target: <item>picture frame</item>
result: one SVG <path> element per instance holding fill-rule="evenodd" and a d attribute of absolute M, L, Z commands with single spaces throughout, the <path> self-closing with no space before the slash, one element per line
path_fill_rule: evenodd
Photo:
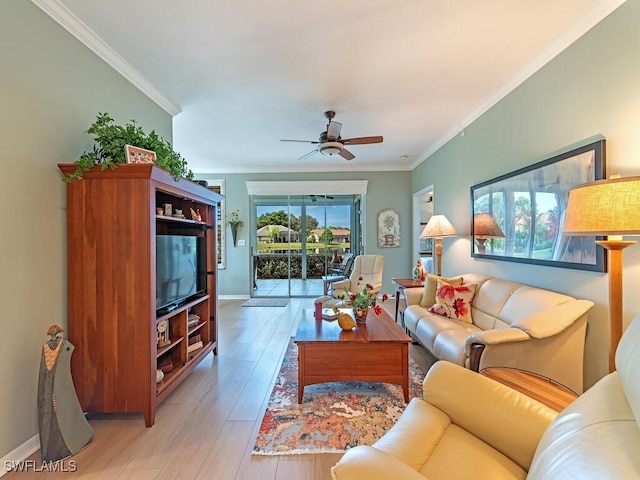
<path fill-rule="evenodd" d="M 126 160 L 128 164 L 151 164 L 155 163 L 156 157 L 156 153 L 153 151 L 130 145 L 126 144 L 125 147 Z"/>
<path fill-rule="evenodd" d="M 396 210 L 389 208 L 380 211 L 377 216 L 377 231 L 378 247 L 383 248 L 387 248 L 400 247 L 400 218 L 399 214 Z"/>
<path fill-rule="evenodd" d="M 222 199 L 218 204 L 216 211 L 217 255 L 217 263 L 218 269 L 226 269 L 226 210 L 226 200 Z M 220 194 L 225 197 L 226 183 L 224 179 L 207 179 L 207 188 L 212 191 Z"/>
<path fill-rule="evenodd" d="M 471 215 L 471 257 L 602 272 L 606 272 L 606 256 L 602 247 L 594 242 L 602 237 L 588 236 L 569 236 L 561 234 L 569 190 L 576 185 L 602 179 L 605 174 L 605 140 L 603 139 L 564 152 L 537 163 L 470 187 Z M 486 220 L 494 222 L 494 229 L 487 228 Z"/>

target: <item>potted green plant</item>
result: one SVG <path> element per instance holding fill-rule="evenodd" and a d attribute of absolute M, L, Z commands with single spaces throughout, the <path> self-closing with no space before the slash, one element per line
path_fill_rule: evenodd
<path fill-rule="evenodd" d="M 131 145 L 145 149 L 154 151 L 156 155 L 155 164 L 171 173 L 176 180 L 182 178 L 193 179 L 193 173 L 187 166 L 186 160 L 178 153 L 174 151 L 170 143 L 153 131 L 148 134 L 133 120 L 123 125 L 118 125 L 108 113 L 99 113 L 87 131 L 87 133 L 94 136 L 95 143 L 91 151 L 85 151 L 75 163 L 77 167 L 74 173 L 63 179 L 68 182 L 82 178 L 83 173 L 100 164 L 103 170 L 107 168 L 115 169 L 121 164 L 126 162 L 125 145 Z"/>

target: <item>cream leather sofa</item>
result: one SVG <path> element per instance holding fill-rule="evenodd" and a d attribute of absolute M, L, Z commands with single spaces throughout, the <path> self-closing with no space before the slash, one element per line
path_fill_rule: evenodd
<path fill-rule="evenodd" d="M 640 478 L 640 383 L 637 372 L 640 368 L 640 314 L 624 332 L 616 354 L 617 371 L 604 377 L 559 414 L 530 398 L 488 378 L 449 362 L 438 361 L 429 371 L 424 382 L 424 398 L 413 398 L 397 423 L 374 446 L 360 446 L 350 449 L 331 470 L 333 480 L 373 480 L 464 479 L 599 480 L 608 479 L 627 480 Z"/>
<path fill-rule="evenodd" d="M 429 313 L 427 307 L 419 305 L 424 288 L 405 289 L 406 307 L 403 313 L 404 325 L 410 335 L 417 340 L 438 359 L 449 361 L 476 371 L 495 366 L 520 368 L 552 379 L 566 386 L 578 394 L 583 392 L 583 366 L 584 346 L 588 311 L 593 307 L 593 301 L 577 300 L 570 296 L 505 280 L 474 274 L 462 274 L 464 284 L 478 284 L 471 306 L 473 324 Z"/>

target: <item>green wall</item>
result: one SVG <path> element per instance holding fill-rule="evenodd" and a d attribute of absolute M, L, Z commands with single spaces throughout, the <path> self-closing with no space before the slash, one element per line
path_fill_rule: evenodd
<path fill-rule="evenodd" d="M 534 163 L 601 135 L 607 139 L 607 172 L 627 176 L 640 174 L 640 38 L 637 31 L 640 24 L 640 0 L 629 0 L 467 128 L 464 136 L 457 136 L 413 171 L 412 188 L 414 192 L 431 183 L 435 185 L 435 212 L 445 214 L 461 233 L 460 237 L 444 239 L 443 275 L 473 271 L 547 288 L 594 301 L 596 305 L 590 314 L 587 335 L 585 361 L 585 388 L 607 373 L 608 337 L 608 278 L 606 274 L 478 259 L 470 257 L 470 186 Z M 640 310 L 640 298 L 636 293 L 636 285 L 640 280 L 640 245 L 624 250 L 624 294 L 625 326 Z"/>
<path fill-rule="evenodd" d="M 392 277 L 410 277 L 413 264 L 411 252 L 411 176 L 410 172 L 355 172 L 282 173 L 274 174 L 201 174 L 196 177 L 203 179 L 225 179 L 226 212 L 239 209 L 244 223 L 239 232 L 238 239 L 246 239 L 246 245 L 233 247 L 229 227 L 227 227 L 226 249 L 227 257 L 227 268 L 219 272 L 218 280 L 219 294 L 225 296 L 247 296 L 251 295 L 250 244 L 250 233 L 248 228 L 250 207 L 245 181 L 259 181 L 344 180 L 368 180 L 365 209 L 366 253 L 385 255 L 385 265 L 383 279 L 383 289 L 388 292 L 393 292 Z M 378 211 L 386 208 L 393 208 L 400 212 L 401 236 L 401 246 L 397 248 L 381 248 L 377 246 L 376 224 Z"/>
<path fill-rule="evenodd" d="M 37 385 L 41 346 L 47 338 L 46 331 L 51 324 L 67 325 L 66 250 L 66 209 L 65 188 L 56 164 L 73 162 L 92 145 L 91 138 L 84 133 L 98 112 L 110 112 L 119 123 L 135 118 L 146 130 L 154 129 L 167 139 L 171 139 L 171 117 L 64 30 L 31 2 L 23 0 L 3 0 L 0 4 L 0 88 L 4 113 L 0 118 L 0 158 L 6 180 L 0 189 L 0 266 L 0 303 L 3 307 L 0 323 L 4 341 L 2 356 L 4 368 L 0 404 L 0 459 L 37 435 Z"/>

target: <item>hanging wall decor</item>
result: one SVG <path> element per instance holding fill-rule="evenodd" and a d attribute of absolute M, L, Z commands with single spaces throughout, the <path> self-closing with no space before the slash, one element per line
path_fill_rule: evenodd
<path fill-rule="evenodd" d="M 574 186 L 604 178 L 605 166 L 605 140 L 603 139 L 562 153 L 540 162 L 471 187 L 471 255 L 475 257 L 602 272 L 606 271 L 605 255 L 602 248 L 594 243 L 595 237 L 563 236 L 563 225 L 569 190 Z"/>
<path fill-rule="evenodd" d="M 377 229 L 378 247 L 384 248 L 393 247 L 400 247 L 400 220 L 398 212 L 393 209 L 383 209 L 378 213 L 377 220 Z"/>

